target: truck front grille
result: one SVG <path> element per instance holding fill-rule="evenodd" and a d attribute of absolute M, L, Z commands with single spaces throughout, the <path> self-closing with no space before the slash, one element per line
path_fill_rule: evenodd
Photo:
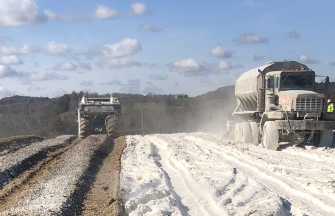
<path fill-rule="evenodd" d="M 322 98 L 297 98 L 296 101 L 296 111 L 323 111 L 325 103 L 325 100 Z"/>

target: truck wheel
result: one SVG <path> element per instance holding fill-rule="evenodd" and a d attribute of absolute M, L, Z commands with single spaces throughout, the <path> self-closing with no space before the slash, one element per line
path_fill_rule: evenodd
<path fill-rule="evenodd" d="M 250 143 L 252 140 L 252 133 L 251 128 L 249 122 L 244 122 L 240 125 L 242 125 L 242 131 L 241 129 L 242 133 L 241 138 L 241 143 Z"/>
<path fill-rule="evenodd" d="M 276 123 L 273 121 L 269 121 L 264 123 L 263 129 L 262 144 L 263 148 L 269 149 L 271 150 L 275 150 L 278 148 L 279 144 L 279 131 L 278 131 Z"/>
<path fill-rule="evenodd" d="M 256 122 L 250 122 L 251 131 L 252 135 L 252 139 L 251 143 L 255 145 L 258 145 L 258 139 L 259 141 L 258 136 L 258 126 Z"/>
<path fill-rule="evenodd" d="M 116 117 L 111 117 L 106 120 L 106 126 L 107 136 L 114 137 L 112 138 L 117 138 L 119 135 L 118 118 Z"/>
<path fill-rule="evenodd" d="M 237 143 L 241 142 L 242 129 L 242 125 L 241 123 L 237 123 L 235 126 L 235 143 Z"/>
<path fill-rule="evenodd" d="M 85 138 L 90 135 L 91 127 L 91 123 L 89 118 L 81 117 L 80 120 L 80 122 L 78 126 L 79 126 L 78 129 L 78 137 L 81 138 Z"/>

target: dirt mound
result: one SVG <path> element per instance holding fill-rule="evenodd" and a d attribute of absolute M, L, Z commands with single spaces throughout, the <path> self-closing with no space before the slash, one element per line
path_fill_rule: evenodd
<path fill-rule="evenodd" d="M 115 139 L 112 148 L 112 150 L 105 159 L 102 164 L 99 171 L 96 176 L 96 179 L 84 203 L 84 210 L 83 215 L 91 216 L 96 215 L 113 215 L 117 216 L 125 215 L 124 207 L 122 200 L 119 195 L 120 184 L 119 179 L 120 179 L 121 163 L 121 156 L 126 145 L 124 136 L 117 139 Z"/>
<path fill-rule="evenodd" d="M 40 142 L 44 140 L 44 138 L 38 136 L 28 135 L 24 135 L 22 136 L 15 136 L 7 138 L 0 139 L 0 156 L 8 153 L 13 152 L 19 149 L 29 145 L 35 142 Z"/>

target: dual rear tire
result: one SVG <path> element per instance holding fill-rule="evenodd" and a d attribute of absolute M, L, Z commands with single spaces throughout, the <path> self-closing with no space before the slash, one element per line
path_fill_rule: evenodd
<path fill-rule="evenodd" d="M 255 145 L 259 144 L 258 143 L 258 130 L 257 123 L 255 122 L 245 122 L 241 123 L 237 123 L 235 126 L 235 142 L 238 143 L 251 143 Z"/>
<path fill-rule="evenodd" d="M 256 122 L 244 122 L 242 123 L 237 123 L 235 126 L 235 143 L 251 143 L 255 145 L 258 145 L 259 139 L 259 130 L 258 126 Z M 271 150 L 275 150 L 278 148 L 279 144 L 279 132 L 275 121 L 266 121 L 263 127 L 263 131 L 261 141 L 262 147 Z"/>

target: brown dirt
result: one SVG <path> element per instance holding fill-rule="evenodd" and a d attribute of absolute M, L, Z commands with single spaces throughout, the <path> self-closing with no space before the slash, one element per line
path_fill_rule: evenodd
<path fill-rule="evenodd" d="M 36 136 L 28 135 L 24 135 L 22 136 L 15 136 L 7 138 L 0 139 L 0 156 L 6 154 L 16 151 L 19 149 L 29 145 L 35 142 L 40 142 L 44 140 L 44 138 Z"/>
<path fill-rule="evenodd" d="M 120 190 L 119 192 L 120 184 L 121 158 L 124 149 L 126 145 L 125 137 L 120 137 L 114 140 L 114 146 L 113 150 L 109 154 L 104 161 L 96 177 L 96 179 L 90 190 L 84 203 L 84 208 L 83 215 L 89 216 L 98 215 L 106 215 L 121 216 L 126 215 L 120 195 Z"/>

